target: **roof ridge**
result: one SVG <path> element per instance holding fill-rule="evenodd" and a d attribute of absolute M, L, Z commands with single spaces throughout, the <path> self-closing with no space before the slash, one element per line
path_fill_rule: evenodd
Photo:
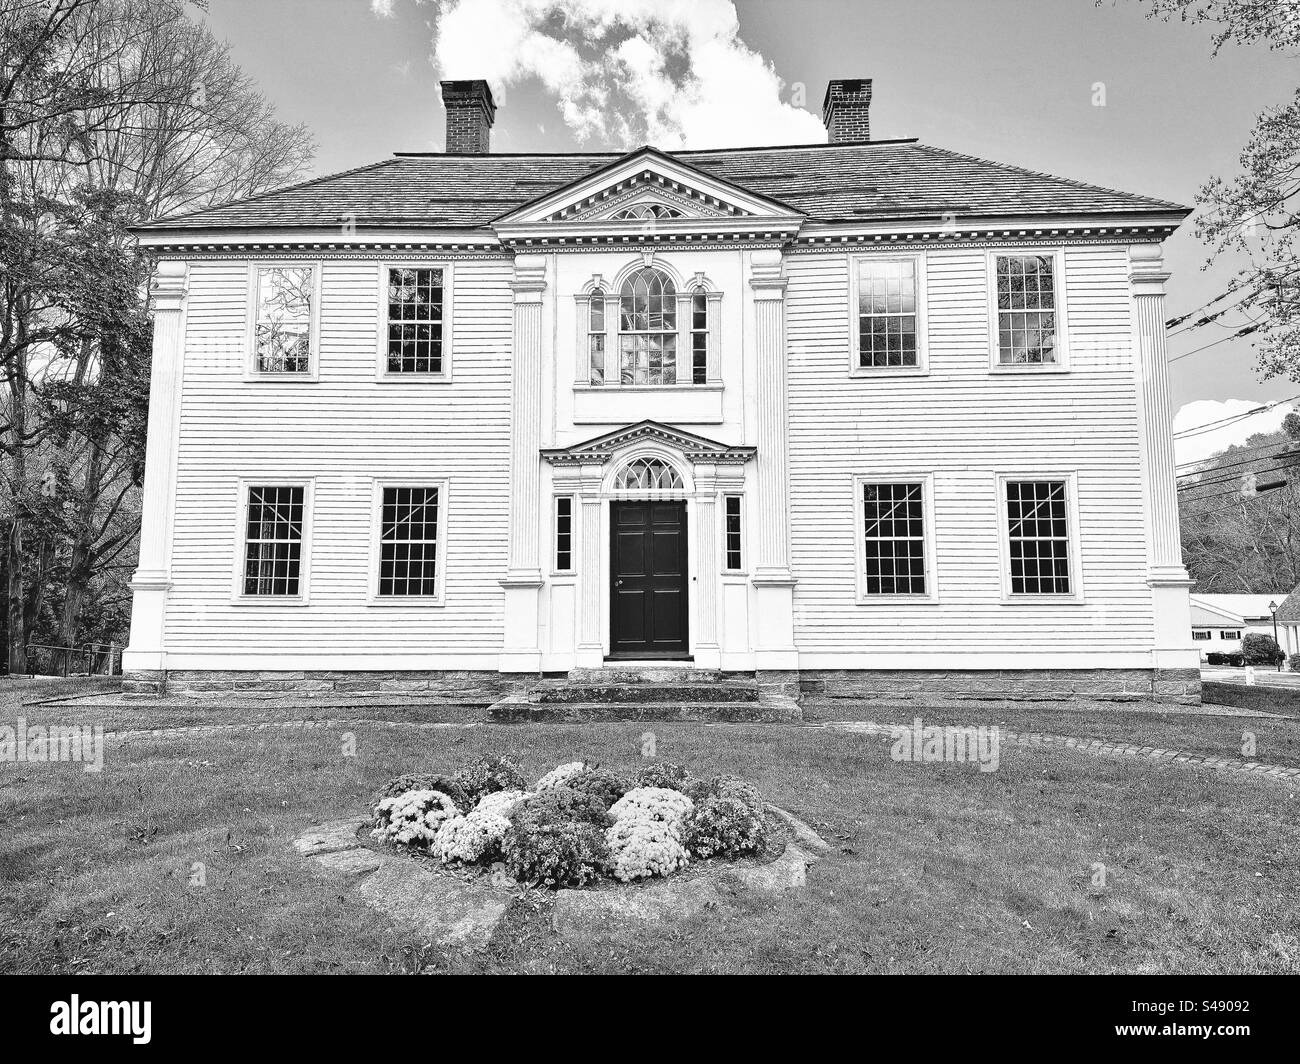
<path fill-rule="evenodd" d="M 557 152 L 504 152 L 452 153 L 428 151 L 394 151 L 394 157 L 408 158 L 447 157 L 471 159 L 482 158 L 582 158 L 586 157 L 621 158 L 647 147 L 669 156 L 777 151 L 832 149 L 918 143 L 918 137 L 836 142 L 816 142 L 793 144 L 677 149 L 668 149 L 646 144 L 625 151 Z"/>
<path fill-rule="evenodd" d="M 1144 200 L 1154 205 L 1182 210 L 1191 210 L 1185 205 L 1142 194 L 1065 177 L 1044 171 L 1037 170 L 1011 163 L 1006 163 L 931 145 L 918 143 L 918 149 L 972 161 L 1041 178 L 1045 178 L 1088 191 L 1101 191 L 1120 196 Z"/>
<path fill-rule="evenodd" d="M 311 185 L 390 165 L 396 161 L 395 157 L 308 179 L 288 185 L 282 186 L 249 196 L 175 215 L 170 215 L 150 220 L 137 228 L 145 228 L 156 225 L 163 225 L 185 220 L 211 211 L 250 204 L 269 197 L 304 188 Z"/>

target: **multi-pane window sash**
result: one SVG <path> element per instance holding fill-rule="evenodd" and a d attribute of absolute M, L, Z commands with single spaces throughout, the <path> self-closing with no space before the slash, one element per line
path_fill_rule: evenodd
<path fill-rule="evenodd" d="M 860 368 L 913 367 L 918 366 L 916 279 L 916 262 L 912 259 L 891 260 L 870 258 L 859 261 L 858 293 L 859 363 Z"/>
<path fill-rule="evenodd" d="M 704 384 L 707 380 L 708 327 L 708 295 L 700 289 L 691 294 L 691 332 L 692 384 Z"/>
<path fill-rule="evenodd" d="M 1007 481 L 1006 490 L 1011 593 L 1016 594 L 1071 594 L 1070 555 L 1066 485 L 1064 481 Z"/>
<path fill-rule="evenodd" d="M 443 319 L 444 297 L 443 272 L 440 268 L 418 268 L 397 267 L 388 269 L 387 302 L 387 372 L 392 373 L 422 373 L 439 374 L 443 372 Z"/>
<path fill-rule="evenodd" d="M 1206 641 L 1211 639 L 1211 632 L 1208 630 L 1193 630 L 1192 637 L 1194 641 Z"/>
<path fill-rule="evenodd" d="M 572 537 L 573 500 L 571 496 L 558 496 L 556 500 L 555 535 L 555 567 L 557 572 L 568 572 L 573 570 Z"/>
<path fill-rule="evenodd" d="M 865 592 L 869 595 L 927 595 L 924 514 L 924 491 L 922 482 L 907 483 L 867 483 L 863 485 L 864 547 Z"/>
<path fill-rule="evenodd" d="M 606 344 L 605 311 L 605 295 L 603 291 L 597 290 L 591 293 L 588 306 L 588 336 L 589 380 L 592 385 L 604 384 Z"/>
<path fill-rule="evenodd" d="M 620 382 L 625 385 L 660 385 L 676 383 L 676 291 L 671 279 L 650 266 L 638 270 L 624 282 L 620 295 Z"/>
<path fill-rule="evenodd" d="M 725 569 L 736 571 L 743 569 L 742 544 L 742 498 L 738 495 L 726 495 L 725 500 L 725 550 L 726 560 Z"/>
<path fill-rule="evenodd" d="M 436 596 L 437 536 L 440 500 L 438 487 L 385 487 L 382 492 L 379 587 L 379 596 Z"/>
<path fill-rule="evenodd" d="M 305 489 L 301 486 L 249 487 L 246 522 L 243 594 L 249 596 L 298 597 L 300 592 Z"/>
<path fill-rule="evenodd" d="M 310 373 L 313 268 L 309 266 L 272 266 L 258 268 L 256 272 L 256 294 L 255 348 L 257 369 L 263 373 Z"/>
<path fill-rule="evenodd" d="M 1052 255 L 997 255 L 996 272 L 999 363 L 1010 365 L 1052 364 L 1057 362 L 1056 337 L 1055 261 Z"/>

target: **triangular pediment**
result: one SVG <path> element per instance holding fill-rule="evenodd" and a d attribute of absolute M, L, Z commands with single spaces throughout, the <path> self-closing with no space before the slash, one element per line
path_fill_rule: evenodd
<path fill-rule="evenodd" d="M 551 464 L 603 464 L 619 453 L 646 443 L 654 443 L 674 450 L 693 463 L 710 462 L 717 464 L 742 464 L 754 456 L 756 448 L 744 446 L 732 446 L 650 420 L 646 420 L 637 424 L 607 433 L 568 447 L 543 449 L 540 455 Z"/>
<path fill-rule="evenodd" d="M 702 223 L 712 227 L 720 224 L 795 223 L 804 216 L 797 209 L 708 173 L 653 148 L 647 146 L 499 218 L 493 225 L 499 232 L 542 227 L 596 227 L 601 231 L 636 230 L 652 223 L 657 228 L 687 230 Z"/>

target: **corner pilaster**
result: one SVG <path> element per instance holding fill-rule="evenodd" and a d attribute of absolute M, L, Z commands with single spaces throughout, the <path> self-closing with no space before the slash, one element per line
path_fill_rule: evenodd
<path fill-rule="evenodd" d="M 187 263 L 177 260 L 160 260 L 149 285 L 154 321 L 145 468 L 138 564 L 131 581 L 133 600 L 129 644 L 123 655 L 123 672 L 162 670 L 165 666 L 165 608 L 171 583 L 170 546 L 175 493 L 175 456 L 183 371 L 184 309 L 187 286 Z"/>
<path fill-rule="evenodd" d="M 1182 559 L 1167 359 L 1164 294 L 1169 273 L 1164 269 L 1161 245 L 1143 242 L 1129 247 L 1131 289 L 1133 297 L 1144 495 L 1147 522 L 1148 583 L 1151 588 L 1155 624 L 1152 666 L 1159 668 L 1197 667 L 1200 653 L 1192 646 L 1189 592 L 1192 583 Z"/>

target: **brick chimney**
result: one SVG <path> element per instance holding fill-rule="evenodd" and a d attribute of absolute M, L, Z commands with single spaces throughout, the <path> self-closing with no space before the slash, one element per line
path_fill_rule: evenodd
<path fill-rule="evenodd" d="M 823 120 L 828 132 L 828 142 L 835 143 L 870 140 L 869 111 L 872 93 L 872 79 L 836 79 L 829 82 L 823 104 Z"/>
<path fill-rule="evenodd" d="M 494 121 L 496 107 L 487 80 L 471 80 L 441 81 L 442 98 L 446 111 L 446 153 L 486 153 L 490 151 L 490 131 Z"/>

